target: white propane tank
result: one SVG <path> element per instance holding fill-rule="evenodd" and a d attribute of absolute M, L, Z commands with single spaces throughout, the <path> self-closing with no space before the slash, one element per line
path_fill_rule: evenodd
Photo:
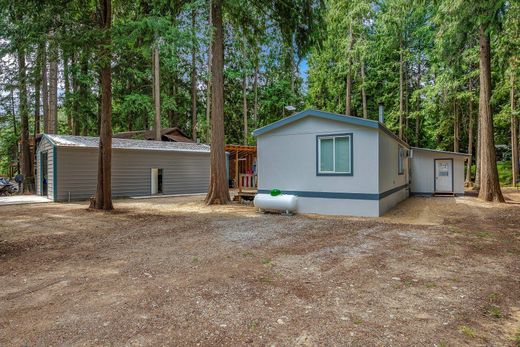
<path fill-rule="evenodd" d="M 296 211 L 297 205 L 297 197 L 294 195 L 287 195 L 283 194 L 275 196 L 268 194 L 257 194 L 254 199 L 254 206 L 260 209 L 271 210 L 279 210 L 283 211 L 287 213 Z"/>

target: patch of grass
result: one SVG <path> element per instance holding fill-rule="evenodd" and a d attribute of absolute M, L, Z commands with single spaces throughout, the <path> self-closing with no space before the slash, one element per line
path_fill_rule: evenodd
<path fill-rule="evenodd" d="M 446 342 L 444 341 L 440 341 L 439 343 L 434 346 L 439 347 L 446 347 L 448 346 Z"/>
<path fill-rule="evenodd" d="M 266 259 L 262 259 L 262 261 L 261 261 L 263 265 L 269 266 L 272 265 L 272 260 L 269 258 L 264 258 Z"/>
<path fill-rule="evenodd" d="M 462 325 L 458 327 L 458 331 L 464 335 L 471 338 L 475 338 L 476 337 L 476 333 L 474 329 L 465 325 Z"/>
<path fill-rule="evenodd" d="M 250 251 L 245 251 L 247 252 L 243 252 L 242 255 L 244 257 L 249 257 L 255 255 Z"/>
<path fill-rule="evenodd" d="M 413 286 L 414 282 L 411 280 L 406 280 L 404 281 L 403 282 L 404 286 L 409 287 Z"/>
<path fill-rule="evenodd" d="M 353 320 L 353 323 L 357 325 L 363 324 L 363 320 L 358 318 L 358 319 Z"/>
<path fill-rule="evenodd" d="M 483 231 L 479 231 L 481 232 L 477 232 L 476 236 L 482 238 L 488 238 L 492 237 L 492 234 L 489 232 Z"/>
<path fill-rule="evenodd" d="M 192 259 L 192 260 L 193 263 L 197 263 L 199 260 L 200 259 L 196 256 L 195 255 Z"/>
<path fill-rule="evenodd" d="M 437 286 L 436 284 L 432 282 L 429 282 L 425 284 L 425 287 L 430 289 L 438 287 Z"/>
<path fill-rule="evenodd" d="M 254 331 L 256 330 L 258 325 L 257 321 L 251 321 L 249 325 L 249 330 L 253 332 Z"/>
<path fill-rule="evenodd" d="M 487 311 L 488 315 L 489 315 L 494 318 L 498 319 L 502 317 L 502 313 L 500 307 L 493 305 L 489 307 Z"/>
<path fill-rule="evenodd" d="M 516 347 L 520 347 L 520 329 L 519 327 L 513 339 L 514 346 Z"/>
<path fill-rule="evenodd" d="M 268 277 L 261 277 L 259 280 L 260 282 L 269 284 L 273 283 L 273 282 L 272 278 Z"/>
<path fill-rule="evenodd" d="M 499 301 L 500 300 L 500 296 L 501 296 L 499 293 L 493 292 L 488 295 L 488 298 L 490 302 L 495 302 L 495 303 Z"/>

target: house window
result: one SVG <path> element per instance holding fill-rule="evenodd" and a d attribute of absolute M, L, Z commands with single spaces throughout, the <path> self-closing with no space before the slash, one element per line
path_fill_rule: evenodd
<path fill-rule="evenodd" d="M 317 136 L 317 143 L 318 157 L 317 164 L 317 175 L 352 175 L 352 134 L 342 134 L 344 135 L 326 136 Z"/>
<path fill-rule="evenodd" d="M 406 155 L 406 150 L 402 147 L 399 146 L 398 153 L 398 174 L 400 175 L 404 174 L 404 169 L 405 171 L 404 164 L 404 163 Z"/>

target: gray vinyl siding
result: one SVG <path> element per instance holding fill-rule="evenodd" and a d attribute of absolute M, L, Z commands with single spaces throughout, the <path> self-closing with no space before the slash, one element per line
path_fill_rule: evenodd
<path fill-rule="evenodd" d="M 40 143 L 38 147 L 36 158 L 36 168 L 37 172 L 36 179 L 36 187 L 37 195 L 41 195 L 42 191 L 41 182 L 41 158 L 40 154 L 43 152 L 47 152 L 48 164 L 48 175 L 47 173 L 48 181 L 47 185 L 48 187 L 48 193 L 47 197 L 50 199 L 53 199 L 54 177 L 54 157 L 53 153 L 54 151 L 54 147 L 52 143 L 47 139 L 43 138 Z"/>
<path fill-rule="evenodd" d="M 209 180 L 209 153 L 161 151 L 114 149 L 112 155 L 112 193 L 114 197 L 147 196 L 151 194 L 151 168 L 163 168 L 163 194 L 178 194 L 201 193 L 207 192 Z M 81 200 L 86 199 L 95 194 L 97 178 L 97 170 L 98 150 L 92 148 L 60 147 L 58 153 L 58 200 L 68 200 L 70 195 L 70 200 Z"/>
<path fill-rule="evenodd" d="M 413 157 L 411 160 L 411 175 L 412 177 L 411 192 L 415 194 L 430 194 L 434 193 L 435 171 L 435 159 L 452 159 L 453 161 L 452 173 L 453 177 L 453 193 L 460 195 L 464 195 L 465 167 L 464 169 L 465 157 L 458 155 L 440 152 L 424 151 L 417 149 L 413 149 Z"/>
<path fill-rule="evenodd" d="M 270 190 L 274 188 L 290 191 L 298 191 L 352 193 L 378 193 L 377 129 L 356 125 L 327 120 L 309 116 L 290 124 L 261 135 L 257 137 L 259 184 L 259 190 Z M 347 133 L 352 134 L 353 156 L 352 175 L 322 176 L 317 175 L 317 135 L 338 135 Z"/>
<path fill-rule="evenodd" d="M 398 164 L 399 162 L 399 148 L 408 149 L 394 138 L 383 131 L 379 130 L 378 146 L 379 170 L 379 192 L 384 193 L 389 191 L 393 193 L 379 200 L 379 214 L 382 215 L 402 201 L 408 198 L 409 194 L 409 187 L 407 186 L 409 182 L 409 162 L 408 158 L 404 158 L 403 167 L 403 172 L 399 174 Z"/>

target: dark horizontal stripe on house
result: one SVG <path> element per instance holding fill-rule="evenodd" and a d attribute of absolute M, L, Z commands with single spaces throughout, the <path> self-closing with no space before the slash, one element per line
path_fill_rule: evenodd
<path fill-rule="evenodd" d="M 355 193 L 333 192 L 323 192 L 301 191 L 294 191 L 282 190 L 282 193 L 291 195 L 295 195 L 299 197 L 314 198 L 342 199 L 367 200 L 379 200 L 408 187 L 408 185 L 406 184 L 401 186 L 391 189 L 382 193 Z M 269 194 L 271 190 L 261 189 L 257 193 Z"/>

